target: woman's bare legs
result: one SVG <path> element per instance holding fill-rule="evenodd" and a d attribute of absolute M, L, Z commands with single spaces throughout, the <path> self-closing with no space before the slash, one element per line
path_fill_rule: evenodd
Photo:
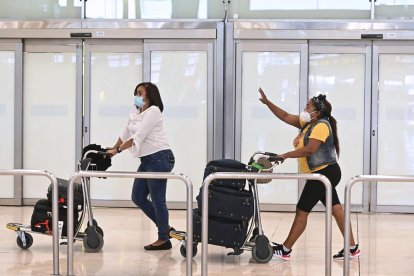
<path fill-rule="evenodd" d="M 290 249 L 292 248 L 294 244 L 304 231 L 306 229 L 307 221 L 309 213 L 301 210 L 297 208 L 296 210 L 296 214 L 292 225 L 288 236 L 283 244 L 286 247 Z"/>
<path fill-rule="evenodd" d="M 345 217 L 344 210 L 341 204 L 337 204 L 332 207 L 332 215 L 333 215 L 340 230 L 343 236 L 344 236 L 345 228 Z M 352 225 L 350 228 L 350 244 L 351 246 L 355 246 L 355 242 L 352 230 Z"/>
<path fill-rule="evenodd" d="M 296 214 L 288 236 L 284 242 L 283 245 L 288 248 L 291 249 L 297 240 L 299 238 L 306 228 L 309 213 L 296 208 Z M 344 237 L 345 224 L 344 219 L 345 219 L 344 210 L 341 204 L 333 205 L 332 213 L 341 232 Z M 351 226 L 350 237 L 350 245 L 353 246 L 355 245 L 355 242 Z"/>

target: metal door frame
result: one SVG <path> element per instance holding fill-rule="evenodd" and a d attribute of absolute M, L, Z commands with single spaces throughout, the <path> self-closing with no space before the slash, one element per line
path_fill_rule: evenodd
<path fill-rule="evenodd" d="M 85 39 L 84 44 L 85 70 L 84 113 L 84 123 L 82 132 L 84 136 L 84 141 L 85 145 L 90 143 L 91 111 L 91 53 L 98 52 L 131 52 L 142 53 L 142 77 L 143 81 L 150 81 L 151 51 L 206 51 L 207 53 L 207 105 L 207 148 L 206 148 L 208 160 L 221 157 L 222 149 L 222 128 L 221 123 L 222 97 L 223 89 L 216 89 L 218 76 L 213 67 L 220 68 L 215 61 L 221 57 L 217 53 L 217 44 L 214 39 L 134 39 L 115 39 L 101 40 Z M 106 200 L 94 200 L 94 203 L 100 206 L 108 206 L 115 207 L 119 206 L 128 207 L 133 207 L 133 204 L 128 200 L 117 200 L 116 203 Z M 168 204 L 175 208 L 182 208 L 184 203 L 171 202 Z M 172 34 L 177 31 L 171 30 Z"/>
<path fill-rule="evenodd" d="M 222 127 L 221 125 L 222 111 L 218 110 L 218 106 L 217 102 L 221 102 L 219 96 L 215 94 L 215 76 L 214 72 L 215 66 L 215 44 L 214 40 L 207 40 L 189 39 L 185 40 L 159 39 L 144 39 L 144 81 L 151 81 L 151 51 L 207 51 L 207 132 L 207 148 L 205 149 L 207 152 L 207 159 L 206 161 L 214 159 L 221 151 L 221 143 Z"/>
<path fill-rule="evenodd" d="M 22 40 L 18 39 L 0 39 L 0 51 L 14 51 L 15 55 L 15 63 L 14 74 L 15 78 L 14 83 L 14 133 L 13 131 L 14 139 L 14 168 L 9 169 L 21 169 L 23 162 L 22 158 L 23 130 L 23 104 L 22 100 L 23 94 L 23 46 Z M 0 205 L 22 205 L 22 198 L 23 188 L 22 181 L 23 177 L 20 175 L 14 175 L 14 194 L 13 198 L 0 198 Z"/>
<path fill-rule="evenodd" d="M 144 57 L 143 52 L 143 39 L 129 39 L 108 39 L 104 40 L 84 39 L 84 103 L 83 126 L 82 132 L 84 139 L 83 147 L 96 141 L 91 141 L 91 111 L 92 107 L 91 94 L 91 79 L 92 81 L 91 71 L 92 67 L 91 62 L 91 57 L 93 53 L 127 53 L 142 54 L 142 80 L 143 78 Z M 93 199 L 91 203 L 95 206 L 116 207 L 136 207 L 130 200 L 123 200 L 117 199 L 113 200 L 99 199 Z M 118 139 L 114 136 L 114 140 Z M 131 92 L 133 88 L 131 87 Z"/>
<path fill-rule="evenodd" d="M 74 53 L 76 56 L 76 84 L 75 117 L 75 149 L 77 150 L 75 154 L 75 161 L 73 165 L 73 170 L 77 170 L 77 160 L 81 159 L 82 131 L 82 102 L 83 104 L 82 95 L 82 89 L 83 85 L 82 83 L 83 63 L 82 54 L 83 48 L 81 39 L 39 39 L 26 39 L 23 46 L 23 55 L 28 52 L 31 53 Z M 21 196 L 23 205 L 33 205 L 39 199 L 33 198 L 23 198 L 23 182 L 22 180 L 22 185 Z M 23 110 L 23 97 L 21 100 L 21 110 Z M 23 135 L 20 147 L 23 148 Z M 23 149 L 22 151 L 22 167 L 23 165 Z M 22 132 L 23 133 L 23 117 L 22 119 Z M 21 84 L 23 88 L 23 80 Z"/>
<path fill-rule="evenodd" d="M 87 145 L 91 143 L 90 136 L 90 132 L 91 124 L 90 126 L 91 114 L 91 54 L 94 53 L 141 53 L 143 56 L 143 39 L 129 39 L 111 40 L 113 39 L 105 40 L 96 40 L 88 39 L 84 41 L 84 65 L 85 69 L 84 74 L 84 108 L 83 127 L 82 132 L 84 139 L 84 145 Z"/>
<path fill-rule="evenodd" d="M 343 41 L 333 40 L 329 41 L 323 40 L 311 40 L 309 43 L 309 56 L 312 54 L 365 54 L 365 71 L 364 104 L 364 112 L 363 143 L 363 163 L 362 174 L 370 174 L 371 149 L 371 141 L 370 137 L 371 131 L 371 122 L 370 118 L 371 114 L 371 92 L 372 62 L 372 41 L 349 40 Z M 367 182 L 363 182 L 362 199 L 362 204 L 356 204 L 352 205 L 353 211 L 360 211 L 367 212 L 369 211 L 370 191 L 370 187 Z M 316 211 L 323 211 L 324 207 L 321 204 L 317 204 L 314 209 Z M 301 183 L 300 188 L 300 194 L 304 187 L 304 183 Z M 346 179 L 342 179 L 343 182 Z"/>
<path fill-rule="evenodd" d="M 378 133 L 378 125 L 379 121 L 378 114 L 379 109 L 377 104 L 379 99 L 379 57 L 381 53 L 396 54 L 414 54 L 414 41 L 374 41 L 373 46 L 373 60 L 372 67 L 373 65 L 372 90 L 372 126 L 371 133 Z M 370 210 L 373 212 L 401 212 L 414 213 L 414 206 L 398 205 L 377 205 L 377 198 L 378 187 L 377 182 L 372 182 L 371 186 L 370 197 L 371 195 Z M 375 176 L 378 172 L 377 168 L 378 150 L 378 135 L 374 134 L 370 137 L 372 138 L 371 167 L 371 174 Z"/>
<path fill-rule="evenodd" d="M 294 41 L 290 40 L 236 40 L 235 43 L 235 79 L 235 88 L 231 97 L 227 97 L 227 101 L 231 98 L 232 102 L 231 105 L 227 102 L 226 106 L 234 106 L 234 109 L 226 109 L 226 117 L 232 117 L 234 118 L 234 134 L 228 133 L 226 137 L 233 137 L 231 141 L 226 138 L 226 144 L 228 148 L 226 152 L 233 152 L 234 159 L 241 160 L 241 126 L 242 104 L 241 100 L 242 94 L 242 64 L 243 52 L 295 52 L 300 54 L 299 85 L 298 105 L 299 109 L 306 104 L 308 84 L 307 79 L 301 76 L 308 76 L 308 48 L 307 41 L 303 40 Z M 271 211 L 294 211 L 296 207 L 296 203 L 292 204 L 262 203 L 262 210 Z M 226 126 L 226 132 L 233 131 L 233 130 Z M 300 194 L 299 185 L 297 198 L 299 199 Z M 298 179 L 298 184 L 304 181 L 299 179 Z"/>

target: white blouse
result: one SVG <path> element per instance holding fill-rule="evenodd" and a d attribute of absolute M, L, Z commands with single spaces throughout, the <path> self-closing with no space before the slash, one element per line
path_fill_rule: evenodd
<path fill-rule="evenodd" d="M 133 106 L 129 115 L 129 119 L 127 125 L 120 135 L 120 139 L 124 142 L 133 139 L 133 146 L 128 149 L 135 157 L 140 157 L 152 154 L 162 150 L 170 149 L 165 132 L 163 128 L 163 118 L 160 109 L 156 106 L 152 106 L 148 108 L 143 112 Z"/>

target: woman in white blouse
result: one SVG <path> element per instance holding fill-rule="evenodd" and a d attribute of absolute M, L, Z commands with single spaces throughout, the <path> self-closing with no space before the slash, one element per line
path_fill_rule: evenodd
<path fill-rule="evenodd" d="M 141 162 L 137 172 L 171 172 L 174 166 L 175 160 L 174 156 L 167 141 L 166 134 L 163 127 L 163 116 L 162 118 L 163 105 L 159 91 L 156 85 L 149 82 L 145 82 L 137 85 L 134 91 L 134 105 L 129 115 L 128 124 L 121 133 L 118 140 L 113 147 L 108 149 L 108 153 L 113 156 L 127 149 L 136 157 L 140 158 Z M 158 229 L 158 240 L 151 244 L 144 247 L 147 250 L 169 250 L 172 246 L 169 237 L 170 228 L 168 211 L 166 203 L 166 179 L 134 179 L 131 199 L 156 225 Z M 148 198 L 149 194 L 151 198 L 151 202 Z"/>

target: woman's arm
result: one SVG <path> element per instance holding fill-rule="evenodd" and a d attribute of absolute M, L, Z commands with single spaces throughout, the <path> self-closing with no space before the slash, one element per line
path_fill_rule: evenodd
<path fill-rule="evenodd" d="M 124 142 L 119 138 L 116 144 L 111 148 L 107 149 L 107 153 L 111 156 L 113 156 L 118 153 L 122 152 L 122 151 L 131 147 L 132 147 L 133 143 L 133 139 L 128 140 Z"/>
<path fill-rule="evenodd" d="M 284 159 L 291 158 L 300 158 L 309 156 L 314 153 L 318 150 L 320 146 L 323 142 L 317 139 L 310 138 L 308 144 L 302 148 L 279 155 L 281 157 Z"/>
<path fill-rule="evenodd" d="M 108 149 L 115 149 L 122 144 L 122 142 L 121 138 L 118 138 L 117 142 L 113 145 L 115 146 L 109 147 L 106 148 Z"/>
<path fill-rule="evenodd" d="M 277 106 L 268 99 L 265 94 L 261 87 L 258 90 L 260 94 L 261 98 L 259 100 L 269 108 L 275 116 L 284 122 L 295 127 L 300 128 L 301 128 L 300 122 L 299 120 L 299 116 L 297 115 L 290 114 L 285 111 Z"/>
<path fill-rule="evenodd" d="M 124 150 L 127 149 L 133 145 L 133 141 L 129 132 L 128 127 L 130 125 L 131 119 L 131 115 L 134 115 L 136 112 L 136 107 L 132 107 L 130 112 L 130 116 L 129 117 L 126 125 L 122 131 L 118 139 L 114 145 L 115 146 L 109 147 L 107 149 L 107 153 L 111 155 L 111 157 L 118 153 L 119 153 Z"/>

